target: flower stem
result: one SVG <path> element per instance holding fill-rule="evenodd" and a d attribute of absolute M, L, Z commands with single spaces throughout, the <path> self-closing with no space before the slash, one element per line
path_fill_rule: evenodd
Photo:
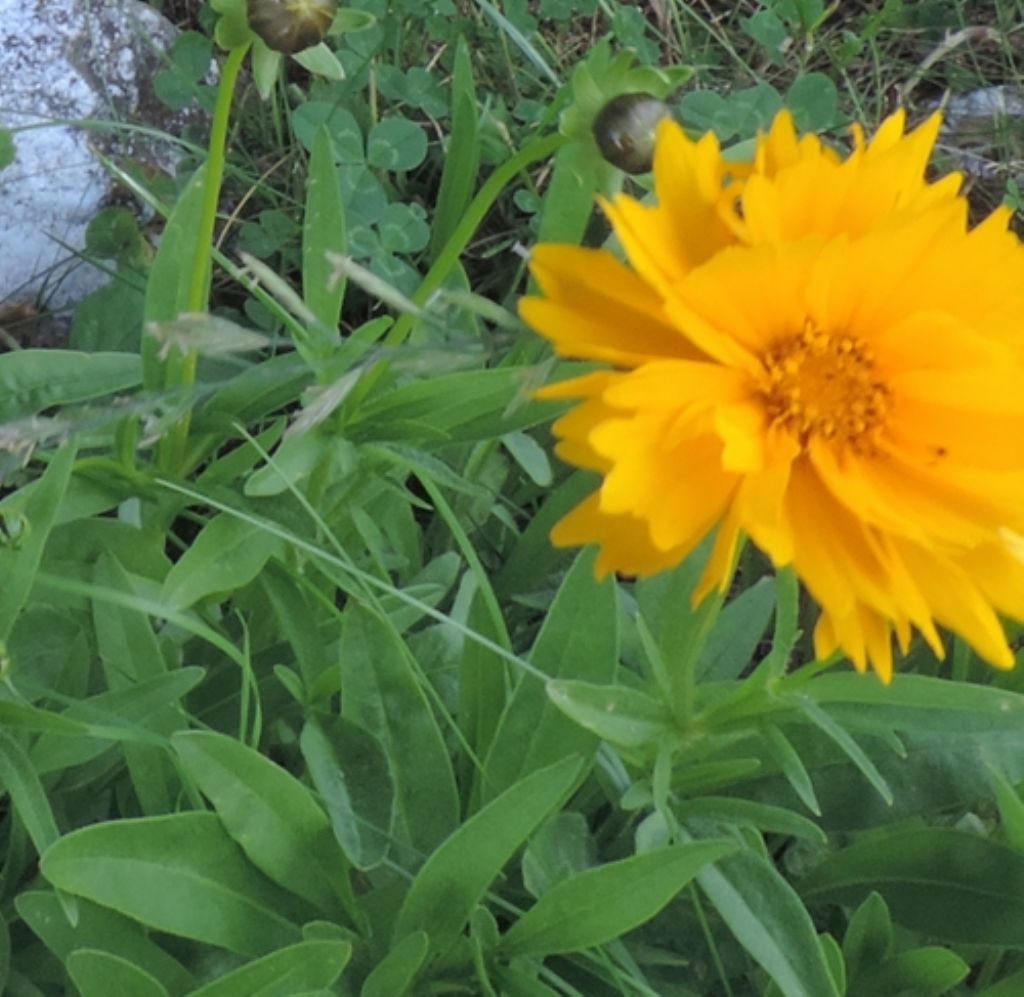
<path fill-rule="evenodd" d="M 188 312 L 202 312 L 208 308 L 213 241 L 218 207 L 226 160 L 226 148 L 231 109 L 238 77 L 249 48 L 248 42 L 231 50 L 223 67 L 213 118 L 208 148 L 201 214 L 197 231 L 186 300 Z M 189 432 L 190 414 L 190 409 L 172 429 L 161 449 L 160 467 L 166 471 L 177 472 L 182 469 Z M 170 388 L 190 388 L 195 382 L 198 355 L 195 351 L 189 351 L 178 365 L 167 365 L 165 387 Z"/>

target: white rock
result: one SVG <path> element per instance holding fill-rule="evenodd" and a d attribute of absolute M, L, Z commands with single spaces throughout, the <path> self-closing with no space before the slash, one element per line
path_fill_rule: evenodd
<path fill-rule="evenodd" d="M 166 50 L 176 33 L 174 26 L 141 0 L 0 0 L 0 125 L 13 129 L 41 125 L 14 133 L 16 160 L 0 173 L 0 308 L 39 301 L 57 309 L 81 299 L 108 278 L 74 254 L 83 247 L 86 225 L 111 196 L 114 184 L 93 150 L 102 147 L 107 154 L 117 145 L 116 130 L 75 128 L 59 122 L 86 119 L 123 122 L 137 120 L 141 102 L 152 102 L 150 80 L 160 66 L 160 50 Z"/>

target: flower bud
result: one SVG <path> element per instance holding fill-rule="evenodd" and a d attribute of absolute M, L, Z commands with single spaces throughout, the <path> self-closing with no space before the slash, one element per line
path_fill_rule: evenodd
<path fill-rule="evenodd" d="M 665 102 L 648 93 L 639 92 L 621 94 L 606 103 L 594 119 L 592 131 L 602 155 L 609 163 L 630 174 L 648 173 L 652 166 L 657 124 L 671 115 L 671 110 Z"/>
<path fill-rule="evenodd" d="M 270 49 L 287 54 L 292 54 L 314 46 L 322 41 L 334 18 L 338 5 L 337 0 L 248 0 L 248 16 L 251 29 Z"/>

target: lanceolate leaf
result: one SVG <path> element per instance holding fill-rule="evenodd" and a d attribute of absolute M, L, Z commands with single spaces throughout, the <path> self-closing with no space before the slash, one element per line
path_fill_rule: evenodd
<path fill-rule="evenodd" d="M 379 864 L 387 856 L 394 817 L 394 787 L 387 757 L 378 739 L 371 733 L 352 721 L 341 717 L 330 717 L 320 721 L 310 720 L 302 730 L 300 745 L 312 779 L 330 815 L 336 837 L 351 862 L 359 869 L 369 869 Z"/>
<path fill-rule="evenodd" d="M 15 812 L 23 823 L 38 853 L 42 854 L 60 835 L 43 786 L 27 754 L 18 742 L 4 731 L 0 729 L 0 786 L 8 793 Z"/>
<path fill-rule="evenodd" d="M 435 258 L 455 229 L 472 197 L 479 160 L 478 123 L 478 112 L 469 47 L 464 36 L 460 36 L 457 43 L 451 93 L 451 132 L 437 199 L 431 235 L 431 255 Z"/>
<path fill-rule="evenodd" d="M 950 942 L 1024 948 L 1024 855 L 977 835 L 941 828 L 916 828 L 862 841 L 829 857 L 799 884 L 802 895 L 810 902 L 856 904 L 874 890 L 884 898 L 894 920 L 914 930 Z"/>
<path fill-rule="evenodd" d="M 146 321 L 164 322 L 176 319 L 181 312 L 188 311 L 188 299 L 194 256 L 201 226 L 207 171 L 205 164 L 197 170 L 180 196 L 166 223 L 147 283 L 144 312 Z M 163 387 L 163 371 L 158 356 L 158 344 L 152 337 L 144 336 L 142 345 L 144 387 L 151 391 Z M 180 355 L 173 354 L 168 363 L 180 364 Z M 167 383 L 177 383 L 172 377 Z"/>
<path fill-rule="evenodd" d="M 547 682 L 547 695 L 558 708 L 577 723 L 612 744 L 627 749 L 653 747 L 667 738 L 679 737 L 679 730 L 673 725 L 671 716 L 661 703 L 641 691 L 620 686 L 600 685 L 578 681 L 569 680 Z"/>
<path fill-rule="evenodd" d="M 424 931 L 415 931 L 391 947 L 387 954 L 365 980 L 359 997 L 402 997 L 407 991 L 427 956 L 430 941 Z"/>
<path fill-rule="evenodd" d="M 225 512 L 215 516 L 201 531 L 187 551 L 175 564 L 165 579 L 162 598 L 175 609 L 186 608 L 212 594 L 237 589 L 251 582 L 269 559 L 282 548 L 282 540 L 268 531 Z"/>
<path fill-rule="evenodd" d="M 228 833 L 235 839 L 255 866 L 284 888 L 299 895 L 329 914 L 338 910 L 339 895 L 353 907 L 345 860 L 331 837 L 329 821 L 308 790 L 295 777 L 254 750 L 229 737 L 211 732 L 183 732 L 174 736 L 173 743 L 187 772 L 213 804 Z"/>
<path fill-rule="evenodd" d="M 473 909 L 504 866 L 532 831 L 563 799 L 577 778 L 581 760 L 570 757 L 524 778 L 459 827 L 427 861 L 414 879 L 397 917 L 393 937 L 397 940 L 416 930 L 423 930 L 429 935 L 431 957 L 443 953 L 453 944 Z"/>
<path fill-rule="evenodd" d="M 77 923 L 71 924 L 57 895 L 50 891 L 33 890 L 19 894 L 15 900 L 15 907 L 20 918 L 62 962 L 76 949 L 97 949 L 119 956 L 159 981 L 173 997 L 189 992 L 195 987 L 195 980 L 184 967 L 151 939 L 139 923 L 113 911 L 81 900 L 77 904 Z"/>
<path fill-rule="evenodd" d="M 256 870 L 224 830 L 217 815 L 206 813 L 182 813 L 171 816 L 107 822 L 83 828 L 58 840 L 42 857 L 42 874 L 57 888 L 111 908 L 153 928 L 222 947 L 246 955 L 258 955 L 298 939 L 298 928 L 281 914 L 295 905 Z"/>
<path fill-rule="evenodd" d="M 108 997 L 112 994 L 130 994 L 134 997 L 167 997 L 168 991 L 153 976 L 119 956 L 98 949 L 77 949 L 69 955 L 66 964 L 69 974 L 81 997 Z"/>
<path fill-rule="evenodd" d="M 70 350 L 28 349 L 0 353 L 0 423 L 25 418 L 57 405 L 79 403 L 135 388 L 141 382 L 141 366 L 137 354 L 115 352 L 87 353 Z"/>
<path fill-rule="evenodd" d="M 1024 695 L 990 686 L 985 686 L 915 675 L 896 675 L 890 685 L 859 681 L 860 677 L 853 673 L 821 676 L 802 686 L 801 691 L 823 705 L 843 726 L 853 729 L 918 732 L 964 735 L 1002 730 L 1019 732 L 1024 722 Z"/>
<path fill-rule="evenodd" d="M 781 991 L 789 997 L 840 997 L 819 944 L 813 923 L 798 895 L 768 860 L 748 850 L 727 857 L 698 874 L 699 883 L 728 927 L 751 956 L 767 971 Z"/>
<path fill-rule="evenodd" d="M 0 554 L 0 656 L 31 590 L 49 534 L 55 522 L 59 506 L 68 486 L 75 457 L 75 447 L 68 443 L 55 454 L 49 466 L 22 504 L 16 495 L 3 510 L 10 518 L 0 518 Z"/>
<path fill-rule="evenodd" d="M 390 623 L 369 609 L 356 607 L 346 614 L 341 648 L 342 714 L 379 736 L 391 761 L 396 787 L 398 808 L 411 844 L 427 855 L 458 825 L 458 800 L 448 752 L 429 703 L 412 668 L 409 651 Z"/>
<path fill-rule="evenodd" d="M 531 651 L 530 662 L 553 679 L 607 682 L 612 678 L 617 664 L 618 642 L 616 589 L 611 579 L 599 583 L 594 576 L 592 551 L 581 555 L 565 578 Z M 483 799 L 491 799 L 524 775 L 576 752 L 584 757 L 597 750 L 598 738 L 568 717 L 549 699 L 543 684 L 531 675 L 524 675 L 505 709 L 486 760 L 482 783 Z"/>
<path fill-rule="evenodd" d="M 278 950 L 248 964 L 194 991 L 190 997 L 286 997 L 327 989 L 335 983 L 351 957 L 352 947 L 348 941 L 310 940 Z"/>
<path fill-rule="evenodd" d="M 327 330 L 334 330 L 338 324 L 345 287 L 343 278 L 333 287 L 328 286 L 332 268 L 327 258 L 327 252 L 343 254 L 346 248 L 345 215 L 331 140 L 324 124 L 315 136 L 310 162 L 303 230 L 303 287 L 305 303 Z"/>
<path fill-rule="evenodd" d="M 540 956 L 577 951 L 611 941 L 653 917 L 706 865 L 736 849 L 733 843 L 722 841 L 702 841 L 672 846 L 587 870 L 557 884 L 514 924 L 502 939 L 502 949 L 510 955 Z"/>

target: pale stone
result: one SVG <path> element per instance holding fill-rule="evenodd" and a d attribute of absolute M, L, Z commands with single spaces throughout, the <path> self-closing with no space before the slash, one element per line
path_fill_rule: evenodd
<path fill-rule="evenodd" d="M 88 223 L 109 201 L 115 185 L 96 152 L 124 151 L 124 132 L 101 128 L 75 128 L 57 121 L 145 121 L 155 108 L 150 82 L 177 31 L 169 21 L 141 0 L 0 0 L 0 125 L 14 129 L 33 124 L 43 125 L 14 133 L 16 161 L 0 172 L 0 309 L 21 303 L 42 303 L 53 309 L 74 303 L 108 279 L 104 273 L 79 259 Z"/>

